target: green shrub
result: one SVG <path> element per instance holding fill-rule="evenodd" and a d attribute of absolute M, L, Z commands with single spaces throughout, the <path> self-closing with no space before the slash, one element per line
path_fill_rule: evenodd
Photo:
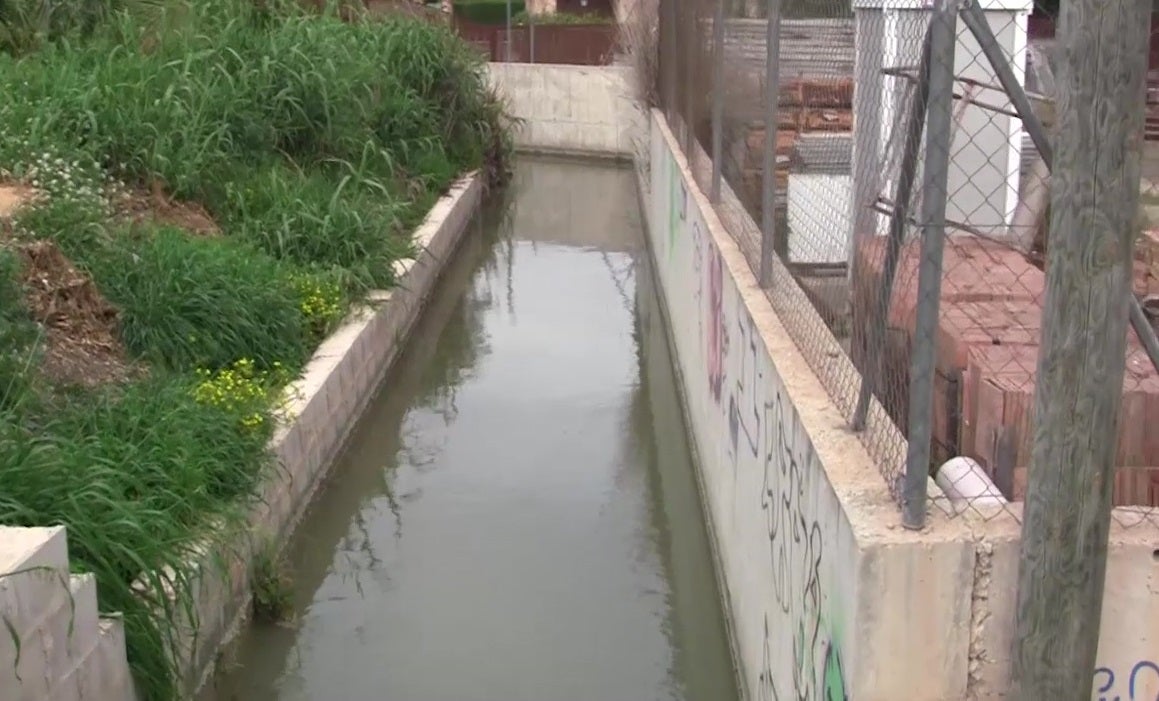
<path fill-rule="evenodd" d="M 508 0 L 454 0 L 452 8 L 455 15 L 474 23 L 487 25 L 504 24 L 508 16 Z M 510 5 L 511 18 L 525 11 L 525 2 L 522 0 L 511 0 Z"/>
<path fill-rule="evenodd" d="M 500 130 L 498 105 L 486 87 L 483 62 L 446 27 L 407 18 L 350 25 L 335 18 L 291 16 L 259 29 L 246 20 L 248 0 L 207 0 L 191 7 L 187 25 L 146 54 L 125 46 L 124 37 L 143 37 L 150 27 L 129 16 L 116 28 L 81 46 L 56 46 L 0 69 L 0 87 L 11 104 L 0 108 L 4 123 L 25 124 L 34 140 L 49 137 L 83 149 L 101 163 L 116 167 L 115 175 L 141 180 L 159 178 L 180 196 L 210 200 L 235 165 L 288 157 L 296 165 L 342 160 L 385 183 L 418 175 L 432 153 L 439 155 L 453 174 L 482 165 Z"/>
<path fill-rule="evenodd" d="M 301 265 L 339 271 L 347 287 L 360 291 L 389 287 L 393 281 L 391 262 L 410 253 L 410 241 L 402 233 L 399 212 L 404 207 L 387 193 L 378 191 L 352 176 L 333 178 L 319 172 L 306 173 L 273 166 L 246 173 L 246 178 L 227 184 L 222 220 L 232 234 L 249 242 L 274 257 Z"/>
<path fill-rule="evenodd" d="M 523 11 L 512 21 L 516 24 L 521 26 L 530 24 L 541 25 L 606 25 L 614 23 L 614 17 L 602 14 L 594 13 L 548 13 L 531 16 L 528 12 Z"/>

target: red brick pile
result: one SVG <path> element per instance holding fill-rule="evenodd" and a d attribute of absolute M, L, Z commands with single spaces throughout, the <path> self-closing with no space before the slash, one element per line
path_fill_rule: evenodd
<path fill-rule="evenodd" d="M 1020 253 L 1001 244 L 971 236 L 952 236 L 946 243 L 938 330 L 933 423 L 933 457 L 939 463 L 959 453 L 978 460 L 1009 498 L 1022 499 L 1033 437 L 1032 420 L 1034 383 L 1041 332 L 1045 274 Z M 1115 503 L 1159 505 L 1159 431 L 1147 431 L 1145 426 L 1159 426 L 1159 377 L 1131 330 L 1118 443 Z M 909 349 L 913 339 L 917 293 L 918 241 L 903 247 L 888 316 L 884 363 L 886 407 L 904 426 L 908 388 Z M 872 300 L 879 291 L 885 237 L 864 237 L 858 251 L 859 279 L 855 287 L 854 326 L 860 331 L 854 341 L 854 359 L 864 368 L 864 335 Z M 1159 288 L 1159 235 L 1151 232 L 1139 249 L 1135 289 Z M 1004 435 L 1011 448 L 1001 460 L 999 444 Z"/>
<path fill-rule="evenodd" d="M 782 196 L 787 189 L 789 170 L 789 158 L 800 134 L 816 132 L 852 132 L 853 79 L 829 79 L 795 80 L 786 82 L 780 89 L 778 107 L 778 125 L 775 148 L 777 158 L 776 185 Z M 742 180 L 739 193 L 746 202 L 759 203 L 761 194 L 765 135 L 764 122 L 757 121 L 748 125 L 743 154 L 737 154 Z"/>

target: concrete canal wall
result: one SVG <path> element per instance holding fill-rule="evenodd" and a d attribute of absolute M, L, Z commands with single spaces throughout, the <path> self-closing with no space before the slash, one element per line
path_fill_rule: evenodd
<path fill-rule="evenodd" d="M 661 113 L 653 111 L 649 124 L 650 172 L 640 169 L 649 240 L 679 370 L 688 422 L 699 456 L 703 496 L 714 536 L 744 693 L 755 701 L 792 698 L 935 701 L 1003 698 L 1009 692 L 1019 551 L 1021 504 L 1007 504 L 988 513 L 975 509 L 951 519 L 933 505 L 927 528 L 917 533 L 903 530 L 899 512 L 875 464 L 843 418 L 785 329 L 790 321 L 777 316 L 738 247 L 694 181 L 685 157 Z M 1154 594 L 1159 573 L 1159 530 L 1152 515 L 1119 507 L 1113 516 L 1094 701 L 1157 698 L 1159 689 L 1159 598 Z M 795 284 L 787 274 L 777 277 L 773 288 L 790 295 Z M 931 481 L 931 496 L 945 498 Z"/>
<path fill-rule="evenodd" d="M 510 114 L 524 121 L 516 133 L 516 144 L 523 151 L 630 159 L 633 155 L 631 137 L 643 129 L 644 115 L 633 97 L 630 68 L 623 66 L 582 66 L 515 63 L 490 63 L 488 71 L 494 88 L 506 100 Z"/>
<path fill-rule="evenodd" d="M 871 459 L 856 436 L 843 428 L 843 420 L 758 286 L 741 251 L 719 222 L 692 178 L 682 153 L 659 112 L 651 122 L 651 181 L 646 186 L 650 242 L 681 378 L 690 429 L 698 450 L 703 491 L 732 618 L 733 637 L 747 699 L 814 698 L 883 701 L 904 698 L 930 701 L 961 698 L 967 676 L 970 627 L 973 548 L 966 529 L 948 523 L 936 538 L 902 530 L 897 509 Z"/>

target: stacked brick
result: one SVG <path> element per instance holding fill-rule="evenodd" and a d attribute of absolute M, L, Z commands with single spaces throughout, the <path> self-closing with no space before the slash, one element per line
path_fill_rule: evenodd
<path fill-rule="evenodd" d="M 1034 387 L 1041 335 L 1045 274 L 1020 253 L 997 242 L 970 236 L 953 236 L 947 240 L 937 336 L 932 455 L 937 464 L 957 454 L 977 459 L 1009 498 L 1023 498 L 1033 433 L 1032 422 Z M 1159 378 L 1133 331 L 1129 331 L 1129 349 L 1118 440 L 1115 503 L 1159 505 L 1159 431 L 1147 431 L 1146 426 L 1159 426 Z M 883 364 L 885 368 L 884 392 L 886 409 L 904 426 L 907 415 L 909 349 L 913 341 L 918 279 L 919 243 L 913 240 L 903 247 L 889 309 Z M 864 338 L 871 311 L 870 302 L 879 295 L 885 237 L 865 237 L 858 247 L 857 276 L 854 300 L 854 361 L 866 368 Z M 1159 284 L 1159 254 L 1159 237 L 1153 235 L 1140 248 L 1135 287 Z"/>
<path fill-rule="evenodd" d="M 776 180 L 778 208 L 783 210 L 788 182 L 790 156 L 800 133 L 826 132 L 852 132 L 852 102 L 853 80 L 846 79 L 821 79 L 785 81 L 779 93 L 778 120 L 775 149 L 776 157 Z M 765 128 L 763 121 L 757 120 L 744 125 L 729 158 L 739 167 L 740 186 L 737 193 L 754 214 L 758 214 L 761 198 Z"/>

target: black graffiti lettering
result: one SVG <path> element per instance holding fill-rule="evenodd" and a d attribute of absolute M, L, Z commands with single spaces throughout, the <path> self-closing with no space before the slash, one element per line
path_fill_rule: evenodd
<path fill-rule="evenodd" d="M 678 178 L 679 189 L 678 194 L 679 218 L 681 222 L 686 221 L 687 217 L 687 188 L 682 177 Z"/>
<path fill-rule="evenodd" d="M 821 525 L 806 507 L 805 500 L 812 492 L 806 458 L 795 453 L 794 446 L 799 433 L 798 417 L 781 393 L 777 391 L 773 401 L 765 404 L 763 440 L 764 474 L 761 496 L 770 542 L 771 571 L 777 607 L 788 623 L 781 634 L 791 636 L 793 696 L 799 701 L 843 701 L 847 699 L 840 653 L 823 630 L 823 590 L 821 568 L 824 557 L 824 540 Z"/>
<path fill-rule="evenodd" d="M 751 324 L 746 315 L 738 315 L 737 327 L 740 344 L 740 367 L 730 400 L 729 407 L 730 456 L 735 469 L 739 455 L 739 439 L 742 432 L 745 437 L 745 446 L 749 455 L 754 458 L 759 457 L 759 441 L 761 429 L 761 416 L 760 403 L 757 398 L 760 385 L 756 372 L 756 361 L 757 343 Z M 743 301 L 739 299 L 738 293 L 738 309 L 743 308 Z"/>
<path fill-rule="evenodd" d="M 773 676 L 770 642 L 770 633 L 767 613 L 764 618 L 764 641 L 762 670 L 759 678 L 758 701 L 780 701 Z"/>

